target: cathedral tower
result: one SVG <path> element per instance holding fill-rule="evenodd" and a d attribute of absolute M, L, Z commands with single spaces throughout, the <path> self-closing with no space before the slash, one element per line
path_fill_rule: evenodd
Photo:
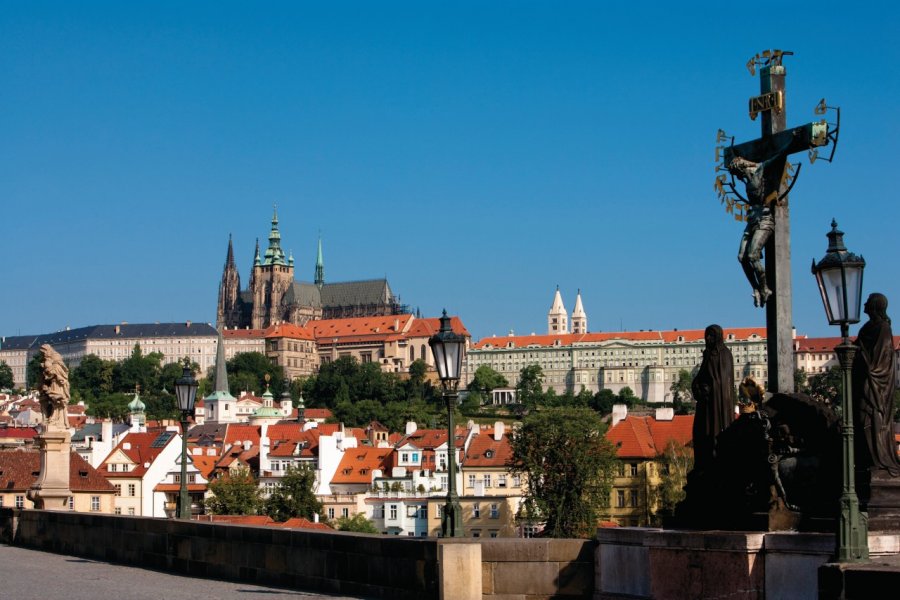
<path fill-rule="evenodd" d="M 269 239 L 269 245 L 261 262 L 258 253 L 255 262 L 251 292 L 253 300 L 252 318 L 250 326 L 255 329 L 263 329 L 274 323 L 285 320 L 282 308 L 282 300 L 286 291 L 292 284 L 294 280 L 292 264 L 286 260 L 285 255 L 280 245 L 280 233 L 278 227 L 277 209 L 273 209 L 273 214 Z"/>
<path fill-rule="evenodd" d="M 554 298 L 553 303 L 548 314 L 548 334 L 564 334 L 568 333 L 568 319 L 567 312 L 564 306 L 558 286 L 557 286 Z"/>
<path fill-rule="evenodd" d="M 324 265 L 321 236 L 319 237 L 318 242 L 316 263 L 315 265 L 314 284 L 321 290 L 324 284 Z"/>
<path fill-rule="evenodd" d="M 216 327 L 240 327 L 241 310 L 239 301 L 240 287 L 240 277 L 234 259 L 231 235 L 229 235 L 227 254 L 219 289 Z"/>
<path fill-rule="evenodd" d="M 579 288 L 577 295 L 574 309 L 571 317 L 572 329 L 572 333 L 579 334 L 587 333 L 587 317 L 582 304 L 582 301 Z"/>

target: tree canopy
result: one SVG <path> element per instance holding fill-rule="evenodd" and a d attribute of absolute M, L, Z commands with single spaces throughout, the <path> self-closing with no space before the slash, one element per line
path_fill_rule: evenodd
<path fill-rule="evenodd" d="M 289 466 L 278 485 L 264 503 L 264 512 L 276 522 L 283 522 L 291 518 L 299 517 L 312 520 L 314 515 L 321 514 L 323 505 L 316 497 L 313 491 L 315 480 L 315 474 L 312 468 L 305 466 Z"/>
<path fill-rule="evenodd" d="M 209 488 L 213 495 L 205 500 L 206 508 L 211 514 L 224 515 L 256 515 L 262 505 L 261 491 L 255 478 L 248 469 L 240 469 L 233 472 L 228 472 L 209 483 Z"/>
<path fill-rule="evenodd" d="M 340 531 L 344 531 L 375 534 L 380 533 L 371 520 L 366 517 L 364 513 L 358 513 L 352 517 L 340 517 L 335 520 L 336 529 Z"/>
<path fill-rule="evenodd" d="M 520 517 L 532 522 L 544 522 L 546 534 L 552 537 L 591 537 L 601 517 L 602 508 L 608 507 L 612 480 L 617 464 L 615 448 L 604 436 L 606 426 L 594 410 L 583 408 L 549 408 L 534 412 L 526 417 L 521 427 L 514 432 L 512 440 L 512 471 L 525 475 L 525 499 Z"/>
<path fill-rule="evenodd" d="M 0 361 L 0 389 L 12 389 L 14 385 L 14 378 L 12 369 L 5 361 Z"/>

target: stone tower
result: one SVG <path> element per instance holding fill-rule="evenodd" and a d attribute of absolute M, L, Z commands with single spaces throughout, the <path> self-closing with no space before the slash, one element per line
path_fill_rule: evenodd
<path fill-rule="evenodd" d="M 554 297 L 553 303 L 548 314 L 548 334 L 564 334 L 568 333 L 568 316 L 561 297 L 558 285 Z"/>
<path fill-rule="evenodd" d="M 292 261 L 287 261 L 280 245 L 280 233 L 278 227 L 277 208 L 273 212 L 269 237 L 269 245 L 261 262 L 257 254 L 255 261 L 251 291 L 253 302 L 252 318 L 250 326 L 255 329 L 263 329 L 274 323 L 284 320 L 282 308 L 282 300 L 287 289 L 293 283 L 294 277 Z"/>
<path fill-rule="evenodd" d="M 219 289 L 217 312 L 217 327 L 236 327 L 240 326 L 241 311 L 239 302 L 240 286 L 240 277 L 234 259 L 231 234 L 229 237 L 227 254 Z"/>
<path fill-rule="evenodd" d="M 582 304 L 582 301 L 579 288 L 577 295 L 574 309 L 571 317 L 572 333 L 579 334 L 587 333 L 587 317 Z"/>

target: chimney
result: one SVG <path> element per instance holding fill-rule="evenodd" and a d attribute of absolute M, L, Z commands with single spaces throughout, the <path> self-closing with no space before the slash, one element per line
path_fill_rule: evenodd
<path fill-rule="evenodd" d="M 417 430 L 417 425 L 416 423 L 412 421 L 408 421 L 406 424 L 405 430 L 405 434 L 407 435 L 411 435 L 413 433 Z"/>
<path fill-rule="evenodd" d="M 319 523 L 319 515 L 318 513 L 314 513 L 313 516 L 313 523 Z"/>
<path fill-rule="evenodd" d="M 674 417 L 674 407 L 664 407 L 656 409 L 656 413 L 655 417 L 656 421 L 672 421 Z"/>
<path fill-rule="evenodd" d="M 113 427 L 111 419 L 104 419 L 101 424 L 101 440 L 107 444 L 111 444 L 113 435 Z"/>
<path fill-rule="evenodd" d="M 400 322 L 399 319 L 395 319 L 394 324 L 394 331 L 399 331 L 400 326 Z"/>
<path fill-rule="evenodd" d="M 502 440 L 504 434 L 505 428 L 505 424 L 501 421 L 496 421 L 494 427 L 494 440 L 498 442 Z"/>
<path fill-rule="evenodd" d="M 243 441 L 243 449 L 244 451 L 248 451 L 252 446 L 252 442 L 250 440 L 247 440 Z"/>
<path fill-rule="evenodd" d="M 623 420 L 627 417 L 627 406 L 624 404 L 614 404 L 612 410 L 612 418 L 611 427 L 613 427 L 619 422 Z"/>
<path fill-rule="evenodd" d="M 186 327 L 189 328 L 190 328 L 192 323 L 191 322 L 189 319 L 187 322 L 186 320 Z"/>

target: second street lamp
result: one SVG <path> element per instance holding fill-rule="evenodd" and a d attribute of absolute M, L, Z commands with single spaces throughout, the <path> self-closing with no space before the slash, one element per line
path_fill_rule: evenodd
<path fill-rule="evenodd" d="M 189 359 L 185 358 L 182 376 L 175 380 L 175 392 L 178 405 L 182 415 L 181 420 L 182 445 L 180 487 L 177 517 L 186 520 L 191 518 L 191 503 L 188 491 L 186 470 L 187 456 L 187 438 L 188 418 L 193 412 L 194 404 L 199 384 L 193 376 Z"/>
<path fill-rule="evenodd" d="M 441 318 L 439 331 L 429 339 L 429 345 L 432 351 L 442 388 L 442 395 L 446 404 L 448 419 L 447 461 L 448 469 L 448 491 L 441 522 L 442 537 L 465 537 L 462 522 L 462 510 L 456 488 L 456 455 L 455 432 L 453 420 L 453 412 L 458 396 L 458 387 L 465 348 L 465 336 L 452 331 L 451 320 L 445 309 Z"/>
<path fill-rule="evenodd" d="M 830 325 L 840 325 L 842 341 L 835 349 L 839 360 L 842 376 L 842 494 L 840 500 L 840 511 L 836 539 L 836 561 L 841 562 L 857 562 L 869 559 L 867 516 L 859 511 L 859 502 L 855 486 L 854 432 L 851 369 L 857 347 L 849 341 L 849 325 L 859 323 L 862 292 L 863 272 L 865 265 L 865 259 L 848 251 L 843 242 L 843 233 L 837 229 L 837 224 L 833 219 L 832 230 L 827 234 L 829 244 L 826 254 L 817 264 L 813 260 L 812 271 L 816 278 L 828 320 Z"/>

